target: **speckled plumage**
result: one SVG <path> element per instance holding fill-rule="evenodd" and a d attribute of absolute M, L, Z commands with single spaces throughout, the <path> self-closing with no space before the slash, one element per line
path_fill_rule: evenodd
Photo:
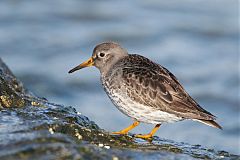
<path fill-rule="evenodd" d="M 88 66 L 96 66 L 100 71 L 102 84 L 107 94 L 118 109 L 125 114 L 136 121 L 130 126 L 118 132 L 113 132 L 116 134 L 126 134 L 130 130 L 137 126 L 141 122 L 157 124 L 150 134 L 137 136 L 143 138 L 148 138 L 153 136 L 162 123 L 167 122 L 174 122 L 186 119 L 192 119 L 217 128 L 221 128 L 222 127 L 215 122 L 215 116 L 205 110 L 192 98 L 189 95 L 184 89 L 175 76 L 165 68 L 142 56 L 135 54 L 128 54 L 128 52 L 117 43 L 110 42 L 106 42 L 98 45 L 94 48 L 92 57 L 83 63 L 69 71 L 70 73 Z"/>
<path fill-rule="evenodd" d="M 144 122 L 149 123 L 154 123 L 156 124 L 164 122 L 171 122 L 178 121 L 184 119 L 193 119 L 214 120 L 215 117 L 213 115 L 202 108 L 189 96 L 180 84 L 174 75 L 165 68 L 142 56 L 134 54 L 135 55 L 129 55 L 125 57 L 115 64 L 111 69 L 106 75 L 101 77 L 101 80 L 106 91 L 112 101 L 120 111 L 134 119 Z M 155 112 L 160 114 L 153 113 Z"/>

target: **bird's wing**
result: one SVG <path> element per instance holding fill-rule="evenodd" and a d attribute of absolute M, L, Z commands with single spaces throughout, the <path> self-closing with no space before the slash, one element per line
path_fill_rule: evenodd
<path fill-rule="evenodd" d="M 159 110 L 178 115 L 180 117 L 193 119 L 197 119 L 212 120 L 216 118 L 213 115 L 202 108 L 190 97 L 179 82 L 174 75 L 165 68 L 155 63 L 144 57 L 140 56 L 135 57 L 130 60 L 130 63 L 125 63 L 122 69 L 122 81 L 124 82 L 128 96 L 134 100 L 136 100 L 140 103 L 155 108 Z M 137 60 L 140 58 L 142 60 Z M 135 60 L 131 60 L 135 58 Z"/>

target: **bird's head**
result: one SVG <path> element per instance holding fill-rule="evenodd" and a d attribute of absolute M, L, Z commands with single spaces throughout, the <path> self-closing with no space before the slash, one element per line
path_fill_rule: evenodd
<path fill-rule="evenodd" d="M 98 68 L 102 74 L 107 73 L 110 68 L 118 61 L 124 57 L 128 55 L 128 52 L 118 44 L 113 42 L 104 42 L 106 43 L 102 43 L 96 46 L 93 51 L 92 57 L 91 57 L 86 61 L 77 66 L 69 71 L 69 73 L 71 73 L 83 68 L 87 67 L 94 66 Z"/>

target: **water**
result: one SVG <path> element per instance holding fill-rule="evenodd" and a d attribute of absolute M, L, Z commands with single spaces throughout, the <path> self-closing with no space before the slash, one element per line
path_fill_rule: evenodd
<path fill-rule="evenodd" d="M 90 118 L 103 128 L 110 131 L 118 131 L 133 122 L 127 117 L 119 112 L 112 104 L 103 91 L 99 81 L 99 72 L 94 68 L 88 68 L 71 75 L 67 74 L 68 70 L 90 57 L 93 48 L 97 43 L 108 40 L 118 41 L 132 53 L 139 53 L 163 65 L 175 74 L 186 89 L 203 107 L 218 117 L 218 122 L 223 126 L 224 130 L 218 130 L 195 122 L 185 121 L 162 126 L 157 135 L 163 138 L 186 142 L 192 144 L 198 144 L 219 150 L 224 150 L 240 155 L 240 120 L 239 67 L 239 50 L 238 1 L 234 0 L 209 1 L 205 0 L 191 1 L 187 0 L 181 1 L 146 1 L 142 0 L 128 1 L 105 1 L 55 0 L 49 1 L 9 0 L 0 2 L 0 56 L 27 87 L 37 95 L 48 99 L 53 102 L 74 106 L 77 110 Z M 134 130 L 133 133 L 146 133 L 154 126 L 143 124 Z"/>

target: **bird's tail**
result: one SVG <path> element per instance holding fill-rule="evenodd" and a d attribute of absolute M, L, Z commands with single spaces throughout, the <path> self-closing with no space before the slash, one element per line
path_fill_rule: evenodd
<path fill-rule="evenodd" d="M 212 127 L 222 129 L 222 128 L 218 123 L 213 120 L 205 120 L 199 119 L 195 119 L 195 120 L 207 125 L 208 125 Z"/>

